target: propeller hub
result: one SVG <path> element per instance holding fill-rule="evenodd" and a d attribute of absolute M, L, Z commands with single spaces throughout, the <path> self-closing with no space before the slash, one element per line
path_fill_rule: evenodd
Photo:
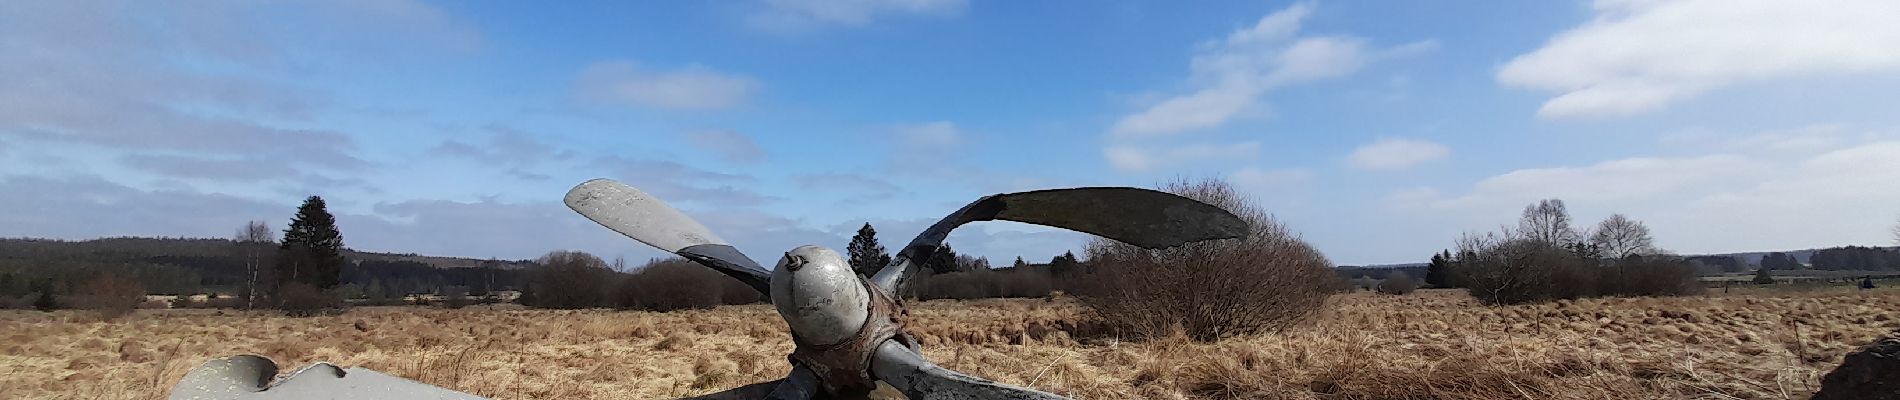
<path fill-rule="evenodd" d="M 859 277 L 838 253 L 828 248 L 807 245 L 799 247 L 785 253 L 774 270 L 770 284 L 770 297 L 776 309 L 786 321 L 798 339 L 812 345 L 829 345 L 843 342 L 856 336 L 864 325 L 869 313 L 869 295 Z"/>

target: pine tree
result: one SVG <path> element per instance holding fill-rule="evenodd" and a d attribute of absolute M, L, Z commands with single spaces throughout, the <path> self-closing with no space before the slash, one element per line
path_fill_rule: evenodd
<path fill-rule="evenodd" d="M 1071 252 L 1067 252 L 1053 258 L 1050 263 L 1050 270 L 1053 275 L 1065 275 L 1076 271 L 1077 267 L 1079 266 L 1079 262 L 1075 255 Z"/>
<path fill-rule="evenodd" d="M 926 269 L 939 274 L 958 271 L 957 253 L 955 253 L 950 244 L 946 242 L 936 248 L 934 252 L 927 257 L 923 265 Z"/>
<path fill-rule="evenodd" d="M 852 238 L 847 247 L 849 262 L 855 272 L 863 276 L 870 276 L 874 274 L 891 261 L 891 256 L 876 238 L 876 231 L 869 223 L 865 223 Z"/>
<path fill-rule="evenodd" d="M 328 212 L 324 200 L 317 196 L 309 196 L 300 207 L 285 231 L 279 250 L 280 259 L 276 276 L 279 285 L 290 283 L 302 283 L 321 289 L 328 289 L 338 285 L 345 260 L 342 256 L 342 237 L 335 224 L 335 217 Z"/>
<path fill-rule="evenodd" d="M 1018 255 L 1012 265 L 1012 268 L 1015 269 L 1020 270 L 1028 266 L 1028 264 Z"/>
<path fill-rule="evenodd" d="M 1435 254 L 1431 257 L 1426 274 L 1425 279 L 1428 286 L 1441 288 L 1450 287 L 1449 270 L 1451 258 L 1448 250 L 1440 254 Z"/>

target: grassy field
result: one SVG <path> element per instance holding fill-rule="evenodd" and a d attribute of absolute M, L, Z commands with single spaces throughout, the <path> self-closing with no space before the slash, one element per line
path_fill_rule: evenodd
<path fill-rule="evenodd" d="M 1657 398 L 1804 399 L 1849 350 L 1900 326 L 1900 290 L 1855 291 L 1843 289 L 1787 293 L 1737 291 L 1690 298 L 1595 299 L 1526 306 L 1484 307 L 1458 291 L 1427 290 L 1403 297 L 1359 293 L 1336 296 L 1334 308 L 1307 329 L 1204 344 L 1181 341 L 1133 342 L 1089 334 L 1075 304 L 1062 300 L 933 301 L 913 305 L 913 326 L 931 359 L 964 372 L 1080 398 L 1501 398 L 1634 399 Z M 483 309 L 364 308 L 333 316 L 296 318 L 200 310 L 145 310 L 107 323 L 86 312 L 0 311 L 0 398 L 158 399 L 189 369 L 212 357 L 244 353 L 264 354 L 290 369 L 315 361 L 365 367 L 486 396 L 501 398 L 663 398 L 701 394 L 783 376 L 791 343 L 770 306 L 758 305 L 672 313 Z"/>

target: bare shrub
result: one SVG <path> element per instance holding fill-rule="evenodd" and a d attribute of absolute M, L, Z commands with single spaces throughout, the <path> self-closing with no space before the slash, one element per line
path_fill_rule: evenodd
<path fill-rule="evenodd" d="M 618 274 L 608 268 L 606 262 L 588 253 L 576 251 L 553 251 L 540 258 L 525 276 L 525 283 L 520 300 L 521 304 L 540 308 L 576 309 L 608 306 L 608 294 L 611 287 L 617 280 Z"/>
<path fill-rule="evenodd" d="M 445 308 L 456 309 L 464 308 L 473 302 L 468 295 L 469 293 L 469 288 L 465 286 L 449 286 L 442 289 L 444 299 L 442 304 Z"/>
<path fill-rule="evenodd" d="M 1616 286 L 1614 290 L 1604 289 L 1609 294 L 1632 296 L 1677 296 L 1702 294 L 1706 289 L 1697 279 L 1695 265 L 1679 257 L 1667 255 L 1629 256 L 1614 262 L 1607 272 L 1615 275 L 1601 278 L 1601 282 L 1613 282 Z"/>
<path fill-rule="evenodd" d="M 1458 254 L 1450 264 L 1454 279 L 1468 289 L 1473 297 L 1486 304 L 1518 304 L 1602 296 L 1663 296 L 1698 294 L 1703 290 L 1695 278 L 1695 266 L 1679 257 L 1660 254 L 1648 244 L 1651 239 L 1640 223 L 1618 214 L 1602 224 L 1600 231 L 1628 231 L 1595 235 L 1599 237 L 1622 236 L 1617 240 L 1599 239 L 1591 243 L 1575 240 L 1579 235 L 1563 233 L 1566 228 L 1553 226 L 1549 221 L 1569 221 L 1561 202 L 1553 199 L 1526 208 L 1517 231 L 1506 229 L 1497 233 L 1463 235 L 1457 242 Z M 1606 243 L 1617 244 L 1610 249 L 1624 256 L 1603 258 Z"/>
<path fill-rule="evenodd" d="M 613 307 L 663 312 L 686 309 L 705 309 L 727 304 L 749 304 L 763 301 L 764 297 L 752 288 L 730 277 L 682 258 L 665 258 L 652 260 L 620 279 L 612 293 Z"/>
<path fill-rule="evenodd" d="M 80 287 L 73 302 L 79 308 L 98 311 L 101 315 L 108 319 L 114 318 L 128 314 L 146 300 L 143 286 L 133 277 L 116 274 L 103 273 L 95 276 Z"/>
<path fill-rule="evenodd" d="M 286 315 L 296 317 L 304 317 L 313 316 L 341 309 L 344 303 L 341 297 L 308 284 L 294 282 L 285 284 L 279 288 L 275 299 L 278 309 L 284 311 Z"/>
<path fill-rule="evenodd" d="M 1282 330 L 1310 320 L 1326 304 L 1325 300 L 1336 288 L 1328 259 L 1226 183 L 1220 180 L 1177 181 L 1164 185 L 1161 189 L 1226 209 L 1250 223 L 1252 232 L 1244 238 L 1193 243 L 1169 249 L 1149 250 L 1099 237 L 1087 247 L 1089 273 L 1078 276 L 1078 297 L 1090 313 L 1112 329 L 1144 337 L 1166 336 L 1179 331 L 1196 340 L 1209 341 L 1231 336 Z"/>
<path fill-rule="evenodd" d="M 1377 285 L 1377 291 L 1380 293 L 1394 295 L 1402 295 L 1409 294 L 1416 290 L 1418 285 L 1406 274 L 1394 272 L 1388 276 Z"/>

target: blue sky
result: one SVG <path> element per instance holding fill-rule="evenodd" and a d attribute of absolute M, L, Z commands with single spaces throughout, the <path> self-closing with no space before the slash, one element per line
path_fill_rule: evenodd
<path fill-rule="evenodd" d="M 760 259 L 803 243 L 840 247 L 861 223 L 872 222 L 888 245 L 903 241 L 939 216 L 984 194 L 1041 188 L 1104 185 L 1146 186 L 1181 177 L 1222 177 L 1244 190 L 1339 264 L 1415 263 L 1465 232 L 1495 229 L 1537 198 L 1563 198 L 1585 224 L 1619 212 L 1648 223 L 1663 249 L 1696 253 L 1887 243 L 1900 208 L 1900 41 L 1900 6 L 1885 1 L 1840 1 L 1823 6 L 1771 1 L 1421 2 L 1207 2 L 1186 6 L 1142 1 L 784 0 L 713 2 L 442 2 L 364 1 L 191 3 L 34 1 L 0 2 L 0 211 L 0 236 L 80 239 L 104 236 L 228 236 L 249 219 L 280 227 L 305 195 L 329 199 L 351 248 L 515 260 L 565 248 L 638 259 L 659 255 L 576 216 L 558 203 L 566 188 L 595 176 L 620 179 L 669 200 Z M 997 259 L 1044 260 L 1085 243 L 1085 235 L 1011 223 L 981 223 L 952 235 L 956 249 Z"/>

